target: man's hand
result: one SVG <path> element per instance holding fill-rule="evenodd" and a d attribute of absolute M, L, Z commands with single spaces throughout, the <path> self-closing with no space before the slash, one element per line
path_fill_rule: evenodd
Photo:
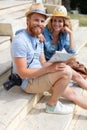
<path fill-rule="evenodd" d="M 48 73 L 49 73 L 52 72 L 50 73 L 58 71 L 63 71 L 65 69 L 66 65 L 65 63 L 55 63 L 51 64 L 48 68 Z"/>

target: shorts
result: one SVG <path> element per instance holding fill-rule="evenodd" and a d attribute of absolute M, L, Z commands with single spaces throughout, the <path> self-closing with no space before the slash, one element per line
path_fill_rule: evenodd
<path fill-rule="evenodd" d="M 27 87 L 23 90 L 27 93 L 43 93 L 45 91 L 49 91 L 52 87 L 52 85 L 49 80 L 48 75 L 48 74 L 41 76 L 37 78 L 29 80 L 28 83 Z"/>

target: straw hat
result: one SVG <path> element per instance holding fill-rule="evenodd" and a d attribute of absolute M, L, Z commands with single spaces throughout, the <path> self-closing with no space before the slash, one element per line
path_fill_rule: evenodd
<path fill-rule="evenodd" d="M 38 13 L 43 15 L 46 16 L 47 16 L 45 12 L 45 9 L 42 3 L 36 3 L 32 4 L 27 12 L 25 13 L 26 17 L 30 14 L 34 13 Z"/>
<path fill-rule="evenodd" d="M 67 17 L 67 12 L 66 8 L 62 5 L 58 5 L 54 10 L 52 16 L 57 16 L 67 18 L 69 19 L 68 15 Z"/>

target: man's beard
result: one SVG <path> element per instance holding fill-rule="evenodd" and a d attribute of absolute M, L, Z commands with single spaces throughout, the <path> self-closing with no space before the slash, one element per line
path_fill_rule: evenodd
<path fill-rule="evenodd" d="M 29 25 L 29 29 L 32 36 L 37 36 L 41 34 L 43 30 L 43 27 L 37 26 L 33 26 Z"/>

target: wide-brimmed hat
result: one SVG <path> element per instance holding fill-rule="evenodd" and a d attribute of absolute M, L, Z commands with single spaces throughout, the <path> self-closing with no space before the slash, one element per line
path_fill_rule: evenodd
<path fill-rule="evenodd" d="M 43 15 L 47 17 L 47 15 L 45 11 L 45 9 L 42 3 L 36 3 L 32 4 L 27 12 L 25 13 L 26 17 L 31 14 L 34 13 L 38 13 Z"/>
<path fill-rule="evenodd" d="M 67 16 L 67 9 L 62 5 L 58 5 L 54 10 L 52 14 L 52 16 L 57 16 L 67 18 L 69 19 L 69 16 Z"/>

